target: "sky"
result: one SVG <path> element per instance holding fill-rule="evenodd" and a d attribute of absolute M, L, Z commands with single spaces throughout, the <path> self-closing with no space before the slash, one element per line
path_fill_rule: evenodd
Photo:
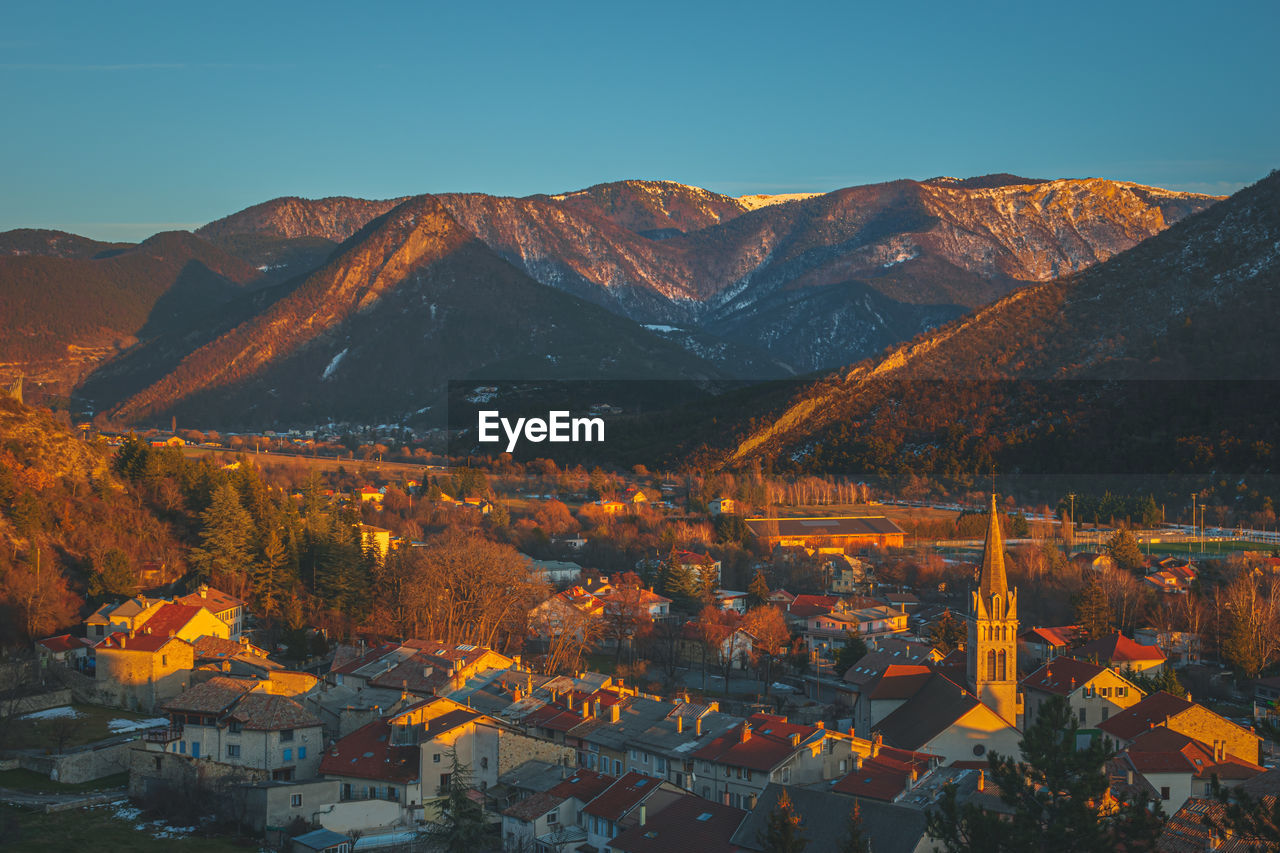
<path fill-rule="evenodd" d="M 386 198 L 427 192 L 470 191 L 504 195 L 561 192 L 628 178 L 675 180 L 728 194 L 814 192 L 885 180 L 1009 172 L 1030 177 L 1103 177 L 1213 194 L 1227 194 L 1280 166 L 1280 67 L 1274 55 L 1280 3 L 1081 2 L 1065 3 L 858 2 L 512 3 L 169 3 L 9 3 L 0 18 L 0 230 L 44 226 L 109 240 L 137 240 L 161 230 L 193 227 L 280 195 Z"/>

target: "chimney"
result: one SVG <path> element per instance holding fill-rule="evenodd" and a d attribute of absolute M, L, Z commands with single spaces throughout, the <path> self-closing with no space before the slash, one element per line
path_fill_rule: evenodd
<path fill-rule="evenodd" d="M 676 727 L 676 733 L 683 733 L 683 717 L 678 714 L 675 719 Z"/>
<path fill-rule="evenodd" d="M 798 746 L 800 742 L 800 734 L 797 732 L 793 732 L 790 736 L 790 743 L 792 747 Z"/>
<path fill-rule="evenodd" d="M 728 790 L 723 792 L 722 799 L 722 804 L 726 806 L 730 806 L 730 794 Z"/>
<path fill-rule="evenodd" d="M 601 714 L 601 701 L 598 697 L 594 701 L 592 711 L 592 716 L 599 718 Z"/>
<path fill-rule="evenodd" d="M 518 684 L 513 689 L 513 702 L 520 702 L 522 699 L 522 692 Z"/>
<path fill-rule="evenodd" d="M 571 711 L 574 710 L 574 696 L 572 691 L 569 691 L 566 695 L 566 700 L 565 700 L 567 709 Z"/>
<path fill-rule="evenodd" d="M 820 730 L 825 730 L 825 721 L 820 720 L 815 723 L 816 728 Z"/>
<path fill-rule="evenodd" d="M 431 666 L 423 666 L 422 675 L 424 679 L 430 678 L 434 671 L 434 668 Z"/>
<path fill-rule="evenodd" d="M 201 598 L 208 598 L 208 590 L 209 588 L 207 584 L 201 583 L 198 589 Z"/>
<path fill-rule="evenodd" d="M 584 701 L 580 706 L 580 715 L 583 720 L 590 718 L 590 707 L 588 703 Z"/>
<path fill-rule="evenodd" d="M 1215 740 L 1213 745 L 1214 747 L 1214 757 L 1215 763 L 1222 763 L 1225 759 L 1225 740 Z"/>
<path fill-rule="evenodd" d="M 702 720 L 700 716 L 695 718 L 694 724 L 695 726 L 695 736 L 701 736 L 702 732 Z"/>
<path fill-rule="evenodd" d="M 882 743 L 882 737 L 878 732 L 873 735 L 871 743 L 871 758 L 875 758 L 878 757 Z"/>
<path fill-rule="evenodd" d="M 1134 783 L 1134 770 L 1130 769 L 1126 771 L 1126 784 L 1132 786 Z"/>
<path fill-rule="evenodd" d="M 853 755 L 853 767 L 854 771 L 861 771 L 863 762 L 863 756 L 859 753 L 854 752 Z"/>
<path fill-rule="evenodd" d="M 985 791 L 985 771 L 979 769 L 979 774 L 976 787 L 977 791 L 981 792 Z M 915 772 L 913 769 L 913 776 Z"/>
<path fill-rule="evenodd" d="M 609 707 L 609 718 L 611 723 L 618 723 L 620 718 L 620 708 L 619 704 L 615 704 Z"/>
<path fill-rule="evenodd" d="M 644 802 L 639 805 L 639 826 L 644 827 L 647 822 L 647 806 Z"/>
<path fill-rule="evenodd" d="M 757 804 L 757 795 L 753 793 L 749 795 L 748 802 L 748 811 L 754 810 Z"/>
<path fill-rule="evenodd" d="M 739 742 L 744 744 L 750 741 L 751 735 L 750 725 L 748 723 L 744 722 L 741 726 L 739 733 Z"/>
<path fill-rule="evenodd" d="M 121 649 L 125 649 L 127 646 L 127 641 L 128 637 L 126 633 L 122 633 L 119 639 L 119 644 Z"/>

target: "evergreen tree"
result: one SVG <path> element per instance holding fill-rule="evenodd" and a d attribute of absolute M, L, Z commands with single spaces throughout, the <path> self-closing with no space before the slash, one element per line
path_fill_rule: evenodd
<path fill-rule="evenodd" d="M 1145 565 L 1145 560 L 1136 538 L 1132 532 L 1124 527 L 1114 533 L 1108 540 L 1105 547 L 1107 553 L 1115 560 L 1118 567 L 1124 571 L 1137 572 Z"/>
<path fill-rule="evenodd" d="M 225 481 L 215 489 L 209 506 L 202 515 L 201 546 L 191 549 L 191 559 L 199 575 L 207 581 L 216 574 L 232 578 L 243 578 L 248 574 L 250 566 L 250 540 L 252 520 L 241 504 L 239 493 L 231 483 Z"/>
<path fill-rule="evenodd" d="M 1086 581 L 1085 585 L 1075 597 L 1073 602 L 1075 610 L 1076 621 L 1090 640 L 1104 636 L 1111 632 L 1114 622 L 1113 612 L 1106 592 L 1091 573 Z"/>
<path fill-rule="evenodd" d="M 867 654 L 869 650 L 865 642 L 857 634 L 847 633 L 844 647 L 837 650 L 835 657 L 835 670 L 837 676 L 841 676 L 846 672 Z"/>
<path fill-rule="evenodd" d="M 94 597 L 110 595 L 129 596 L 137 591 L 137 576 L 128 555 L 118 548 L 112 548 L 93 558 L 88 587 L 89 594 Z"/>
<path fill-rule="evenodd" d="M 472 853 L 485 847 L 486 823 L 482 806 L 470 797 L 472 782 L 469 766 L 459 760 L 456 749 L 449 751 L 450 771 L 447 778 L 438 790 L 439 796 L 444 798 L 437 821 L 428 831 L 428 837 L 435 848 L 450 853 Z"/>
<path fill-rule="evenodd" d="M 1085 749 L 1076 749 L 1078 724 L 1065 697 L 1055 697 L 1041 706 L 1034 721 L 1026 730 L 1020 745 L 1022 762 L 993 752 L 989 755 L 990 776 L 1011 814 L 1003 815 L 985 811 L 974 803 L 959 805 L 954 786 L 948 786 L 936 810 L 928 815 L 928 834 L 950 853 L 1000 853 L 1018 851 L 1041 851 L 1045 853 L 1068 853 L 1085 850 L 1116 850 L 1137 851 L 1153 849 L 1164 819 L 1158 807 L 1152 812 L 1142 798 L 1116 806 L 1108 800 L 1109 784 L 1104 765 L 1111 756 L 1109 743 L 1095 737 Z"/>
<path fill-rule="evenodd" d="M 808 841 L 802 837 L 799 827 L 800 819 L 795 811 L 788 794 L 784 789 L 769 816 L 765 830 L 760 833 L 757 839 L 763 853 L 803 853 Z"/>
<path fill-rule="evenodd" d="M 837 853 L 871 853 L 871 841 L 862 831 L 860 811 L 860 804 L 855 800 L 853 808 L 849 811 L 849 821 L 846 835 L 837 849 Z"/>
<path fill-rule="evenodd" d="M 930 625 L 927 630 L 929 640 L 938 650 L 945 654 L 964 645 L 967 640 L 967 626 L 961 621 L 956 619 L 948 608 L 940 619 Z"/>
<path fill-rule="evenodd" d="M 763 571 L 759 569 L 747 589 L 747 603 L 748 609 L 754 609 L 768 604 L 770 599 L 770 590 Z"/>

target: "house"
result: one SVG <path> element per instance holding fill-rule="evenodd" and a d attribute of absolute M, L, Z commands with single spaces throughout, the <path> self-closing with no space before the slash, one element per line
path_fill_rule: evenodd
<path fill-rule="evenodd" d="M 100 606 L 85 620 L 86 636 L 89 640 L 95 642 L 113 632 L 136 630 L 152 613 L 168 602 L 163 599 L 150 599 L 145 596 L 139 596 L 117 604 L 108 603 Z"/>
<path fill-rule="evenodd" d="M 747 611 L 747 605 L 748 593 L 744 591 L 717 589 L 714 594 L 716 604 L 720 609 L 735 612 L 741 614 Z"/>
<path fill-rule="evenodd" d="M 873 839 L 874 853 L 926 853 L 935 847 L 926 834 L 926 812 L 922 809 L 882 802 L 872 798 L 855 798 L 843 793 L 774 783 L 767 786 L 732 838 L 732 843 L 742 851 L 764 851 L 763 840 L 770 816 L 776 809 L 778 801 L 784 792 L 801 820 L 802 834 L 809 841 L 806 850 L 813 852 L 839 850 L 848 833 L 849 815 L 856 801 L 864 835 Z"/>
<path fill-rule="evenodd" d="M 146 634 L 132 631 L 111 633 L 95 645 L 95 684 L 104 704 L 137 710 L 152 711 L 169 699 L 176 697 L 186 688 L 194 666 L 194 647 L 185 640 L 165 634 Z"/>
<path fill-rule="evenodd" d="M 648 503 L 649 499 L 643 491 L 637 489 L 633 490 L 629 489 L 627 493 L 627 500 L 634 505 L 638 505 Z"/>
<path fill-rule="evenodd" d="M 1163 726 L 1156 726 L 1133 739 L 1119 757 L 1121 762 L 1144 780 L 1157 794 L 1166 812 L 1178 811 L 1191 797 L 1213 797 L 1212 780 L 1216 778 L 1223 787 L 1231 788 L 1265 772 L 1265 768 L 1228 754 L 1220 740 L 1211 746 Z"/>
<path fill-rule="evenodd" d="M 1273 839 L 1255 838 L 1222 832 L 1218 827 L 1225 827 L 1229 805 L 1215 798 L 1191 798 L 1168 819 L 1154 848 L 1162 853 L 1194 853 L 1217 850 L 1223 853 L 1261 853 L 1274 847 Z M 1280 788 L 1280 772 L 1274 769 L 1239 784 L 1239 788 L 1253 799 L 1260 801 L 1264 809 L 1274 810 Z"/>
<path fill-rule="evenodd" d="M 899 749 L 941 756 L 945 762 L 980 759 L 990 750 L 1005 755 L 1018 755 L 1021 736 L 1012 723 L 941 673 L 934 672 L 912 696 L 872 728 L 883 737 L 883 742 Z"/>
<path fill-rule="evenodd" d="M 624 775 L 585 805 L 582 810 L 583 827 L 586 831 L 588 845 L 598 850 L 610 849 L 612 840 L 633 826 L 638 825 L 642 821 L 651 800 L 657 798 L 668 803 L 683 795 L 680 789 L 662 780 L 632 772 Z"/>
<path fill-rule="evenodd" d="M 206 584 L 201 584 L 196 591 L 188 595 L 175 599 L 175 603 L 190 606 L 202 606 L 227 625 L 230 639 L 238 640 L 245 629 L 245 602 L 234 596 L 211 587 Z"/>
<path fill-rule="evenodd" d="M 36 651 L 42 666 L 46 666 L 51 662 L 78 669 L 85 668 L 89 655 L 89 649 L 92 644 L 81 638 L 66 633 L 36 641 Z"/>
<path fill-rule="evenodd" d="M 361 505 L 370 504 L 381 507 L 383 501 L 385 496 L 385 489 L 378 489 L 371 486 L 364 486 L 356 493 Z"/>
<path fill-rule="evenodd" d="M 1142 701 L 1098 724 L 1103 733 L 1109 736 L 1122 748 L 1126 748 L 1142 734 L 1160 725 L 1172 731 L 1210 745 L 1216 753 L 1219 743 L 1227 754 L 1252 764 L 1261 764 L 1261 738 L 1254 733 L 1189 700 L 1160 691 L 1145 697 Z"/>
<path fill-rule="evenodd" d="M 1161 562 L 1160 567 L 1148 573 L 1144 578 L 1144 585 L 1163 594 L 1184 594 L 1190 591 L 1192 584 L 1197 580 L 1198 570 L 1191 564 L 1167 560 Z"/>
<path fill-rule="evenodd" d="M 174 637 L 192 642 L 201 637 L 207 636 L 228 639 L 231 631 L 230 626 L 203 606 L 172 602 L 164 604 L 152 612 L 135 632 L 139 635 L 160 635 Z"/>
<path fill-rule="evenodd" d="M 532 757 L 555 762 L 571 759 L 571 754 L 562 748 L 527 737 L 505 723 L 446 698 L 407 701 L 389 715 L 366 724 L 326 749 L 319 768 L 324 777 L 339 780 L 341 801 L 334 805 L 338 818 L 351 827 L 408 824 L 433 818 L 438 792 L 448 784 L 453 756 L 470 768 L 474 787 L 482 791 L 497 784 L 499 774 Z"/>
<path fill-rule="evenodd" d="M 1024 726 L 1030 726 L 1039 714 L 1040 707 L 1056 695 L 1066 698 L 1081 729 L 1097 725 L 1119 711 L 1137 704 L 1147 694 L 1113 670 L 1094 663 L 1067 657 L 1058 657 L 1024 678 L 1021 683 L 1024 696 Z"/>
<path fill-rule="evenodd" d="M 502 831 L 506 850 L 547 850 L 556 851 L 576 849 L 587 841 L 586 818 L 582 811 L 585 805 L 596 798 L 616 781 L 614 777 L 581 768 L 544 792 L 539 792 L 503 811 Z"/>
<path fill-rule="evenodd" d="M 939 766 L 941 759 L 937 756 L 892 748 L 877 740 L 872 742 L 870 755 L 855 754 L 853 771 L 830 787 L 832 791 L 863 799 L 877 800 L 888 803 L 896 802 L 922 778 Z"/>
<path fill-rule="evenodd" d="M 569 561 L 549 560 L 539 560 L 526 557 L 530 565 L 530 574 L 546 583 L 557 586 L 563 584 L 580 582 L 582 576 L 583 568 L 577 563 Z"/>
<path fill-rule="evenodd" d="M 675 561 L 683 570 L 694 572 L 702 582 L 718 584 L 721 572 L 721 562 L 713 559 L 710 555 L 687 550 L 676 551 L 674 557 Z M 709 582 L 705 576 L 707 572 L 711 572 L 714 577 Z"/>
<path fill-rule="evenodd" d="M 890 664 L 857 695 L 854 707 L 853 730 L 860 737 L 869 737 L 872 730 L 886 717 L 915 695 L 932 676 L 933 671 L 928 665 L 910 664 Z"/>
<path fill-rule="evenodd" d="M 185 446 L 187 442 L 178 435 L 170 433 L 171 434 L 161 434 L 150 439 L 149 443 L 151 447 L 173 447 L 180 448 Z"/>
<path fill-rule="evenodd" d="M 238 642 L 233 640 L 210 636 L 203 636 L 196 639 L 193 643 L 195 666 L 202 669 L 213 669 L 232 675 L 248 676 L 266 679 L 271 672 L 285 669 L 282 665 L 269 659 L 266 651 L 249 643 L 244 637 Z"/>
<path fill-rule="evenodd" d="M 311 779 L 316 776 L 324 745 L 321 722 L 294 699 L 268 692 L 270 682 L 217 676 L 193 686 L 163 705 L 170 721 L 167 729 L 150 732 L 144 738 L 148 751 L 165 753 L 193 760 L 200 759 L 253 771 L 257 778 L 284 781 Z"/>
<path fill-rule="evenodd" d="M 739 808 L 753 809 L 753 800 L 769 783 L 804 784 L 832 781 L 848 773 L 852 766 L 853 738 L 828 730 L 820 723 L 815 726 L 789 723 L 786 717 L 762 714 L 755 714 L 692 753 L 696 768 L 695 794 Z"/>
<path fill-rule="evenodd" d="M 859 516 L 855 517 L 794 518 L 748 518 L 746 524 L 763 548 L 771 551 L 775 546 L 794 547 L 837 547 L 843 549 L 904 547 L 905 532 L 885 516 Z"/>
<path fill-rule="evenodd" d="M 701 853 L 735 853 L 738 849 L 732 842 L 733 836 L 747 816 L 746 811 L 706 800 L 696 796 L 684 794 L 660 808 L 648 803 L 643 804 L 634 824 L 609 841 L 609 849 L 623 853 L 663 853 L 674 850 L 689 850 Z"/>
<path fill-rule="evenodd" d="M 870 640 L 868 653 L 842 674 L 841 680 L 836 687 L 836 704 L 857 708 L 860 696 L 892 665 L 916 665 L 927 666 L 938 663 L 943 656 L 931 645 L 898 637 L 883 637 Z M 867 716 L 869 711 L 855 712 L 855 731 L 864 738 L 870 735 L 869 729 L 857 728 L 857 720 Z"/>
<path fill-rule="evenodd" d="M 1272 725 L 1280 724 L 1280 675 L 1271 677 L 1256 679 L 1254 685 L 1253 705 L 1254 711 L 1253 716 L 1255 720 L 1264 721 Z"/>
<path fill-rule="evenodd" d="M 529 610 L 528 621 L 530 634 L 544 640 L 571 632 L 580 643 L 586 640 L 588 624 L 603 619 L 604 605 L 602 599 L 576 585 L 550 597 Z"/>
<path fill-rule="evenodd" d="M 1135 629 L 1134 636 L 1135 642 L 1142 646 L 1155 646 L 1166 656 L 1166 665 L 1171 665 L 1178 669 L 1201 662 L 1202 639 L 1197 633 L 1149 628 Z"/>
<path fill-rule="evenodd" d="M 1081 631 L 1080 626 L 1062 626 L 1060 627 L 1042 627 L 1032 628 L 1019 634 L 1017 639 L 1019 658 L 1030 666 L 1038 666 L 1048 662 L 1065 653 L 1077 639 Z"/>
<path fill-rule="evenodd" d="M 587 539 L 579 533 L 572 536 L 562 537 L 552 537 L 551 541 L 553 544 L 560 545 L 576 550 L 582 549 L 587 543 Z"/>
<path fill-rule="evenodd" d="M 710 502 L 709 506 L 709 514 L 713 516 L 735 514 L 736 510 L 736 502 L 731 498 L 720 497 Z"/>
<path fill-rule="evenodd" d="M 630 504 L 618 501 L 600 499 L 595 505 L 607 515 L 611 515 L 622 514 L 628 511 Z"/>
<path fill-rule="evenodd" d="M 241 804 L 244 828 L 266 838 L 268 846 L 283 847 L 288 841 L 287 828 L 300 819 L 309 825 L 314 815 L 338 799 L 338 786 L 336 781 L 317 779 L 287 782 L 266 780 L 240 783 L 237 792 Z"/>
<path fill-rule="evenodd" d="M 881 605 L 850 610 L 834 609 L 828 613 L 814 615 L 806 620 L 804 638 L 809 647 L 824 654 L 846 646 L 850 637 L 880 637 L 905 633 L 908 627 L 908 615 L 903 611 Z"/>
<path fill-rule="evenodd" d="M 1080 660 L 1090 660 L 1120 670 L 1130 670 L 1140 673 L 1161 668 L 1166 663 L 1166 656 L 1158 647 L 1141 645 L 1118 632 L 1114 633 L 1089 642 L 1073 650 L 1070 655 Z"/>

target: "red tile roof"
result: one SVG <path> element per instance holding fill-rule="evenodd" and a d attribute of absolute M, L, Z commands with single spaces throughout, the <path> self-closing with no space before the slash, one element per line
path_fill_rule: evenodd
<path fill-rule="evenodd" d="M 918 777 L 928 773 L 936 756 L 888 747 L 881 747 L 876 758 L 864 758 L 861 767 L 837 782 L 831 789 L 840 793 L 892 802 L 905 790 L 914 770 Z"/>
<path fill-rule="evenodd" d="M 1077 689 L 1108 670 L 1104 666 L 1067 657 L 1059 657 L 1042 666 L 1022 680 L 1022 686 L 1026 689 L 1032 689 L 1063 696 L 1069 695 Z"/>
<path fill-rule="evenodd" d="M 1160 690 L 1146 697 L 1138 703 L 1103 721 L 1099 725 L 1100 729 L 1118 739 L 1128 742 L 1148 730 L 1165 723 L 1168 717 L 1178 714 L 1191 707 L 1193 703 Z"/>
<path fill-rule="evenodd" d="M 287 697 L 262 693 L 248 693 L 236 702 L 230 716 L 242 722 L 245 728 L 251 730 L 274 731 L 322 726 L 321 722 L 296 701 Z"/>
<path fill-rule="evenodd" d="M 163 706 L 165 710 L 172 711 L 208 714 L 220 714 L 233 706 L 239 700 L 255 688 L 260 683 L 254 680 L 215 676 L 207 681 L 192 686 Z"/>
<path fill-rule="evenodd" d="M 176 599 L 175 602 L 179 604 L 204 607 L 215 614 L 240 606 L 244 606 L 245 602 L 234 596 L 209 586 L 204 597 L 197 591 Z"/>
<path fill-rule="evenodd" d="M 655 814 L 648 814 L 645 826 L 634 826 L 609 841 L 609 849 L 633 853 L 665 853 L 676 850 L 695 851 L 699 853 L 731 853 L 739 849 L 731 843 L 731 838 L 746 817 L 745 811 L 686 794 Z"/>
<path fill-rule="evenodd" d="M 616 822 L 659 788 L 663 780 L 630 771 L 611 785 L 602 793 L 584 806 L 583 812 L 611 821 Z"/>
<path fill-rule="evenodd" d="M 565 798 L 573 797 L 584 803 L 592 801 L 617 780 L 613 776 L 586 769 L 579 769 L 574 774 L 550 789 L 548 793 Z"/>
<path fill-rule="evenodd" d="M 831 612 L 839 603 L 840 599 L 834 596 L 802 594 L 796 596 L 789 606 L 787 611 L 789 615 L 799 618 L 810 618 L 817 615 L 823 615 Z"/>
<path fill-rule="evenodd" d="M 161 635 L 136 634 L 130 638 L 127 632 L 120 631 L 112 633 L 96 644 L 95 648 L 102 650 L 122 650 L 132 652 L 155 653 L 172 643 L 191 645 L 184 640 L 171 637 L 167 634 Z"/>
<path fill-rule="evenodd" d="M 715 738 L 694 752 L 693 757 L 722 764 L 766 772 L 778 766 L 803 745 L 823 731 L 815 727 L 788 723 L 785 718 L 757 713 L 719 737 Z"/>
<path fill-rule="evenodd" d="M 157 610 L 142 624 L 137 633 L 141 635 L 171 636 L 184 628 L 201 611 L 201 606 L 172 603 L 166 603 Z"/>
<path fill-rule="evenodd" d="M 1082 659 L 1096 658 L 1100 663 L 1104 662 L 1113 665 L 1131 662 L 1165 661 L 1165 656 L 1158 647 L 1142 645 L 1117 632 L 1109 636 L 1100 638 L 1083 645 L 1073 651 L 1072 656 Z"/>
<path fill-rule="evenodd" d="M 326 750 L 319 769 L 320 774 L 404 783 L 409 783 L 418 779 L 420 772 L 419 762 L 420 750 L 415 746 L 393 746 L 389 744 L 390 722 L 384 718 L 367 724 L 348 735 Z"/>
<path fill-rule="evenodd" d="M 1056 647 L 1068 646 L 1073 642 L 1081 630 L 1079 626 L 1062 626 L 1060 627 L 1041 627 L 1033 628 L 1022 633 L 1017 639 L 1031 643 L 1035 642 L 1044 643 Z"/>
<path fill-rule="evenodd" d="M 1204 780 L 1216 775 L 1220 778 L 1238 780 L 1251 778 L 1265 772 L 1265 768 L 1229 755 L 1224 755 L 1222 761 L 1216 761 L 1212 747 L 1197 740 L 1162 726 L 1158 726 L 1136 737 L 1126 750 L 1127 758 L 1137 771 L 1144 773 L 1167 773 L 1186 772 Z"/>
<path fill-rule="evenodd" d="M 87 644 L 82 638 L 74 637 L 68 633 L 47 638 L 39 641 L 39 645 L 55 653 L 83 649 Z"/>
<path fill-rule="evenodd" d="M 895 664 L 887 667 L 879 679 L 870 687 L 869 696 L 870 700 L 883 700 L 906 699 L 914 695 L 933 674 L 930 666 Z"/>

